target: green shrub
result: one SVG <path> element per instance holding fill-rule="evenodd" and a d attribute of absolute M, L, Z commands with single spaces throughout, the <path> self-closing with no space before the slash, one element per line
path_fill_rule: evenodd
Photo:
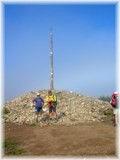
<path fill-rule="evenodd" d="M 3 109 L 3 113 L 6 114 L 10 113 L 9 109 L 5 107 Z"/>
<path fill-rule="evenodd" d="M 113 111 L 111 110 L 106 110 L 105 112 L 104 110 L 104 115 L 109 116 L 113 116 Z"/>
<path fill-rule="evenodd" d="M 97 99 L 104 101 L 110 102 L 111 98 L 110 96 L 101 96 Z"/>

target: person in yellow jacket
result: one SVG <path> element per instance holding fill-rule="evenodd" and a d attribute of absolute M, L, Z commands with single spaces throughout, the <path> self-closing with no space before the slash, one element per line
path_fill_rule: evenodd
<path fill-rule="evenodd" d="M 56 107 L 57 105 L 57 98 L 55 94 L 54 95 L 50 89 L 48 92 L 48 95 L 46 97 L 46 101 L 49 108 L 49 116 L 52 117 L 50 116 L 55 115 L 57 119 Z"/>

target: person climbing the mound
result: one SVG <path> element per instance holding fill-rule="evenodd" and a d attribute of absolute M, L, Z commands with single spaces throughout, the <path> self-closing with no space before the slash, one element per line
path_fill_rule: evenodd
<path fill-rule="evenodd" d="M 119 98 L 119 93 L 118 92 L 114 92 L 111 97 L 110 105 L 111 103 L 113 110 L 113 124 L 115 127 L 118 121 L 118 112 Z"/>
<path fill-rule="evenodd" d="M 40 93 L 37 93 L 37 97 L 34 99 L 33 100 L 33 104 L 35 107 L 36 118 L 36 122 L 38 122 L 38 117 L 41 112 L 42 115 L 42 108 L 44 104 L 44 100 L 40 97 Z"/>
<path fill-rule="evenodd" d="M 57 119 L 56 107 L 57 105 L 57 98 L 55 94 L 54 95 L 50 89 L 48 92 L 48 95 L 46 96 L 46 100 L 49 110 L 49 117 L 51 118 L 53 114 Z"/>

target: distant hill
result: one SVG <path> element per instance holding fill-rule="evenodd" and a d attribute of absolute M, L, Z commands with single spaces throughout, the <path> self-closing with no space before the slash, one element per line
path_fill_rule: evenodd
<path fill-rule="evenodd" d="M 57 95 L 58 105 L 57 104 L 58 119 L 49 119 L 48 114 L 48 110 L 47 106 L 44 106 L 44 111 L 42 115 L 40 116 L 38 124 L 42 126 L 43 125 L 51 124 L 58 125 L 68 125 L 89 122 L 111 121 L 113 113 L 112 114 L 112 109 L 111 105 L 107 102 L 100 100 L 96 98 L 80 95 L 76 93 L 73 93 L 65 91 L 55 91 L 56 95 Z M 31 104 L 33 99 L 36 95 L 36 92 L 33 91 L 31 92 L 16 98 L 11 101 L 6 103 L 4 109 L 4 116 L 5 122 L 11 122 L 21 124 L 31 124 L 31 125 L 36 123 L 35 118 L 34 108 Z M 47 94 L 47 90 L 42 90 L 38 91 L 41 95 L 41 97 L 45 98 Z"/>

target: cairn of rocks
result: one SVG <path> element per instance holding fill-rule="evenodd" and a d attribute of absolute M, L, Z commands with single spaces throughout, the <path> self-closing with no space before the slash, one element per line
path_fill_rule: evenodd
<path fill-rule="evenodd" d="M 39 119 L 38 124 L 43 125 L 51 124 L 52 125 L 68 125 L 82 123 L 96 122 L 107 121 L 111 121 L 113 115 L 112 110 L 110 103 L 103 101 L 93 97 L 84 96 L 77 93 L 70 92 L 64 91 L 54 91 L 57 96 L 57 103 L 58 101 L 57 108 L 58 118 L 56 119 L 57 118 L 50 119 L 48 116 L 48 107 L 45 105 L 43 108 L 43 112 L 39 117 Z M 5 110 L 6 108 L 7 112 L 8 113 L 4 113 L 4 118 L 5 122 L 10 122 L 20 124 L 36 124 L 35 112 L 34 107 L 32 104 L 32 100 L 36 97 L 36 92 L 32 91 L 14 99 L 9 102 L 7 102 L 3 108 Z M 43 91 L 38 91 L 44 100 L 47 94 L 47 90 L 41 90 Z"/>

